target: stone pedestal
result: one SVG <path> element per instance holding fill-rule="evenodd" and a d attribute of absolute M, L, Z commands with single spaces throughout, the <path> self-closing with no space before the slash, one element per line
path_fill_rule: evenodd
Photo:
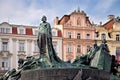
<path fill-rule="evenodd" d="M 78 69 L 74 68 L 58 68 L 56 69 L 43 69 L 28 71 L 22 72 L 21 79 L 22 80 L 87 80 L 85 79 L 92 80 L 110 80 L 109 73 L 101 70 L 93 69 L 84 69 L 76 68 Z M 90 78 L 92 79 L 87 79 Z"/>

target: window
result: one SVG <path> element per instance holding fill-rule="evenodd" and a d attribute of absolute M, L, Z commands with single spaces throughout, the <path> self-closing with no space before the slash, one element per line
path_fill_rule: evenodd
<path fill-rule="evenodd" d="M 81 39 L 80 33 L 77 33 L 77 39 Z"/>
<path fill-rule="evenodd" d="M 8 60 L 9 62 L 8 58 L 4 57 L 2 59 L 2 70 L 8 70 L 9 65 L 8 67 Z"/>
<path fill-rule="evenodd" d="M 120 41 L 120 34 L 116 34 L 116 41 Z"/>
<path fill-rule="evenodd" d="M 104 39 L 106 39 L 106 35 L 103 33 L 101 36 L 102 41 Z"/>
<path fill-rule="evenodd" d="M 2 42 L 2 51 L 8 51 L 8 42 Z"/>
<path fill-rule="evenodd" d="M 0 28 L 0 33 L 5 33 L 5 28 Z"/>
<path fill-rule="evenodd" d="M 90 49 L 90 45 L 88 45 L 87 48 L 87 53 Z"/>
<path fill-rule="evenodd" d="M 24 51 L 24 43 L 19 43 L 19 51 Z"/>
<path fill-rule="evenodd" d="M 71 44 L 68 44 L 68 51 L 69 53 L 72 52 L 72 48 Z"/>
<path fill-rule="evenodd" d="M 85 35 L 88 36 L 85 38 L 90 39 L 90 34 Z"/>
<path fill-rule="evenodd" d="M 68 38 L 71 38 L 71 32 L 68 32 Z"/>
<path fill-rule="evenodd" d="M 52 36 L 57 36 L 57 35 L 56 31 L 52 31 Z"/>
<path fill-rule="evenodd" d="M 24 29 L 20 29 L 19 32 L 19 34 L 24 34 Z"/>
<path fill-rule="evenodd" d="M 35 52 L 39 52 L 39 49 L 37 43 L 35 43 L 34 46 L 34 50 Z"/>
<path fill-rule="evenodd" d="M 77 45 L 77 53 L 80 53 L 81 51 L 81 46 L 79 45 Z"/>
<path fill-rule="evenodd" d="M 10 28 L 0 28 L 0 33 L 10 33 Z"/>
<path fill-rule="evenodd" d="M 6 33 L 10 33 L 10 28 L 6 28 Z"/>

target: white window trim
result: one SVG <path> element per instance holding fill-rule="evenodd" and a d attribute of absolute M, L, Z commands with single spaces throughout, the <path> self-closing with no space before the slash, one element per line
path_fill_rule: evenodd
<path fill-rule="evenodd" d="M 3 27 L 5 28 L 1 27 L 0 29 L 0 33 L 12 33 L 12 32 L 11 28 L 7 27 Z M 7 29 L 9 29 L 9 32 L 7 32 Z"/>
<path fill-rule="evenodd" d="M 33 27 L 32 32 L 33 30 L 33 35 L 37 35 L 38 35 L 38 31 L 39 33 L 38 28 L 34 29 Z M 36 33 L 37 30 L 37 34 Z"/>
<path fill-rule="evenodd" d="M 18 34 L 22 34 L 20 32 L 21 29 L 23 29 L 23 34 L 27 33 L 26 32 L 25 28 L 21 27 L 19 27 L 18 30 Z"/>

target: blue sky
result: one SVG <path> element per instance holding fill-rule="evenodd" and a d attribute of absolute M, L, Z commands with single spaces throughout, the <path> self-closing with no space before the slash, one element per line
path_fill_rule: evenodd
<path fill-rule="evenodd" d="M 97 24 L 102 21 L 104 24 L 107 20 L 107 16 L 110 15 L 120 16 L 120 0 L 0 0 L 0 23 L 3 22 L 8 22 L 12 24 L 25 25 L 33 25 L 38 26 L 41 21 L 41 17 L 44 15 L 46 15 L 48 19 L 48 23 L 49 21 L 52 25 L 53 24 L 53 20 L 57 15 L 59 18 L 59 19 L 63 16 L 67 14 L 69 15 L 73 11 L 78 9 L 78 7 L 82 10 L 86 12 L 87 16 L 89 16 L 91 22 L 93 22 Z"/>

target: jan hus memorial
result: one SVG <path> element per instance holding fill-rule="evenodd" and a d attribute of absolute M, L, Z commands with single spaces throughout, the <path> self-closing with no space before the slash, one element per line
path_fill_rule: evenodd
<path fill-rule="evenodd" d="M 95 40 L 94 47 L 91 47 L 87 53 L 87 54 L 81 56 L 76 58 L 73 62 L 67 61 L 69 62 L 66 62 L 62 60 L 57 56 L 52 44 L 52 40 L 51 27 L 49 23 L 45 21 L 47 21 L 47 17 L 45 16 L 43 16 L 41 20 L 42 20 L 42 24 L 41 22 L 39 28 L 39 33 L 37 41 L 40 52 L 40 56 L 37 59 L 32 56 L 28 56 L 25 60 L 20 58 L 18 62 L 19 64 L 18 70 L 14 69 L 11 70 L 5 73 L 0 79 L 1 80 L 120 80 L 120 77 L 119 77 L 116 75 L 117 71 L 115 67 L 117 67 L 115 60 L 115 56 L 111 56 L 109 53 L 109 50 L 107 45 L 107 41 L 104 39 L 103 39 L 101 44 L 99 46 Z"/>

